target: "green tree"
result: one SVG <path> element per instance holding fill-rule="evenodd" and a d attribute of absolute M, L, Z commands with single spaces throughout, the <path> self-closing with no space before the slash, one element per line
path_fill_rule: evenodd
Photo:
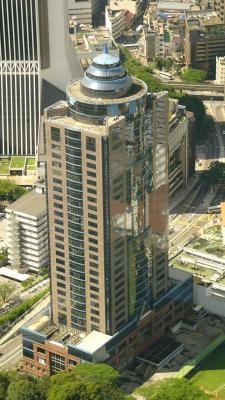
<path fill-rule="evenodd" d="M 192 384 L 191 382 L 183 378 L 184 379 L 169 378 L 171 379 L 166 379 L 161 381 L 154 384 L 151 384 L 147 386 L 138 388 L 135 392 L 143 396 L 148 400 L 208 400 L 212 398 L 200 389 Z"/>
<path fill-rule="evenodd" d="M 181 76 L 181 79 L 188 82 L 201 82 L 205 81 L 207 77 L 207 73 L 206 71 L 190 68 L 184 70 Z"/>
<path fill-rule="evenodd" d="M 210 163 L 210 165 L 208 171 L 204 172 L 202 176 L 203 176 L 203 179 L 212 184 L 216 184 L 220 183 L 224 184 L 225 182 L 225 164 L 221 162 L 217 161 Z"/>
<path fill-rule="evenodd" d="M 116 385 L 117 382 L 119 377 L 119 372 L 114 369 L 110 366 L 105 364 L 78 364 L 71 372 L 72 375 L 81 380 L 90 381 L 92 381 L 101 384 L 111 386 Z"/>
<path fill-rule="evenodd" d="M 6 400 L 43 400 L 43 398 L 39 390 L 38 389 L 37 384 L 35 380 L 30 380 L 26 378 L 20 377 L 22 378 L 11 382 L 9 386 L 8 387 Z"/>
<path fill-rule="evenodd" d="M 8 373 L 4 371 L 0 371 L 0 400 L 4 400 L 6 399 L 6 395 L 7 389 L 10 383 L 10 379 Z"/>
<path fill-rule="evenodd" d="M 14 201 L 16 200 L 25 193 L 26 193 L 26 189 L 25 189 L 22 187 L 17 185 L 13 182 L 8 180 L 0 180 L 0 200 L 7 200 Z"/>
<path fill-rule="evenodd" d="M 0 286 L 0 298 L 4 304 L 9 300 L 15 289 L 15 285 L 9 282 L 10 283 L 1 283 Z"/>

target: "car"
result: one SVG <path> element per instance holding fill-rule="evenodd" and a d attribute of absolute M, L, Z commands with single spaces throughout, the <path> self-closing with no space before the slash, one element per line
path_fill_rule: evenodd
<path fill-rule="evenodd" d="M 223 133 L 221 134 L 225 135 L 225 130 L 221 132 Z"/>

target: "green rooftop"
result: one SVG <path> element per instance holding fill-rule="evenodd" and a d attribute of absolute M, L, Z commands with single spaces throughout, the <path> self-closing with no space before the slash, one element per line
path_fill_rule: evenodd
<path fill-rule="evenodd" d="M 10 158 L 12 159 L 11 160 L 10 169 L 23 169 L 25 165 L 26 159 L 26 157 L 22 156 L 14 156 Z"/>
<path fill-rule="evenodd" d="M 10 159 L 6 158 L 7 159 L 0 159 L 0 175 L 9 175 L 9 171 Z"/>

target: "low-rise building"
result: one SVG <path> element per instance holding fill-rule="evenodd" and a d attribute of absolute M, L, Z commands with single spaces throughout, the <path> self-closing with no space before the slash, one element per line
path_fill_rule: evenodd
<path fill-rule="evenodd" d="M 223 57 L 216 57 L 216 83 L 219 84 L 225 84 L 225 56 Z"/>
<path fill-rule="evenodd" d="M 38 185 L 35 189 L 26 194 L 10 205 L 6 208 L 7 228 L 7 243 L 9 258 L 12 267 L 19 269 L 28 269 L 37 272 L 43 267 L 47 265 L 49 261 L 48 229 L 47 220 L 46 194 L 44 188 L 42 185 Z"/>
<path fill-rule="evenodd" d="M 97 29 L 87 26 L 79 29 L 75 34 L 71 35 L 71 39 L 75 48 L 76 53 L 79 60 L 83 68 L 86 69 L 89 65 L 94 57 L 102 52 L 103 48 L 107 45 L 108 49 L 112 55 L 119 58 L 119 49 L 115 42 L 113 37 L 111 33 L 108 28 L 102 26 Z"/>

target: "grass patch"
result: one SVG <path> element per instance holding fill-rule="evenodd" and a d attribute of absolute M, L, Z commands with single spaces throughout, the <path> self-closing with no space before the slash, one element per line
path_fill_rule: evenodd
<path fill-rule="evenodd" d="M 0 175 L 9 175 L 9 170 L 10 160 L 8 159 L 1 159 L 0 162 Z"/>
<path fill-rule="evenodd" d="M 207 234 L 216 234 L 216 235 L 220 234 L 222 236 L 221 230 L 221 226 L 220 225 L 217 225 L 213 226 L 207 229 L 204 233 Z"/>
<path fill-rule="evenodd" d="M 20 169 L 24 168 L 25 163 L 26 159 L 25 157 L 19 156 L 13 156 L 11 159 L 10 169 L 11 168 L 16 168 Z"/>
<path fill-rule="evenodd" d="M 206 362 L 205 362 L 200 366 L 200 370 L 190 379 L 193 384 L 203 388 L 207 391 L 213 392 L 221 385 L 225 382 L 225 346 L 224 344 L 221 346 L 210 355 Z M 219 393 L 220 396 L 223 395 L 225 396 L 225 391 Z"/>

